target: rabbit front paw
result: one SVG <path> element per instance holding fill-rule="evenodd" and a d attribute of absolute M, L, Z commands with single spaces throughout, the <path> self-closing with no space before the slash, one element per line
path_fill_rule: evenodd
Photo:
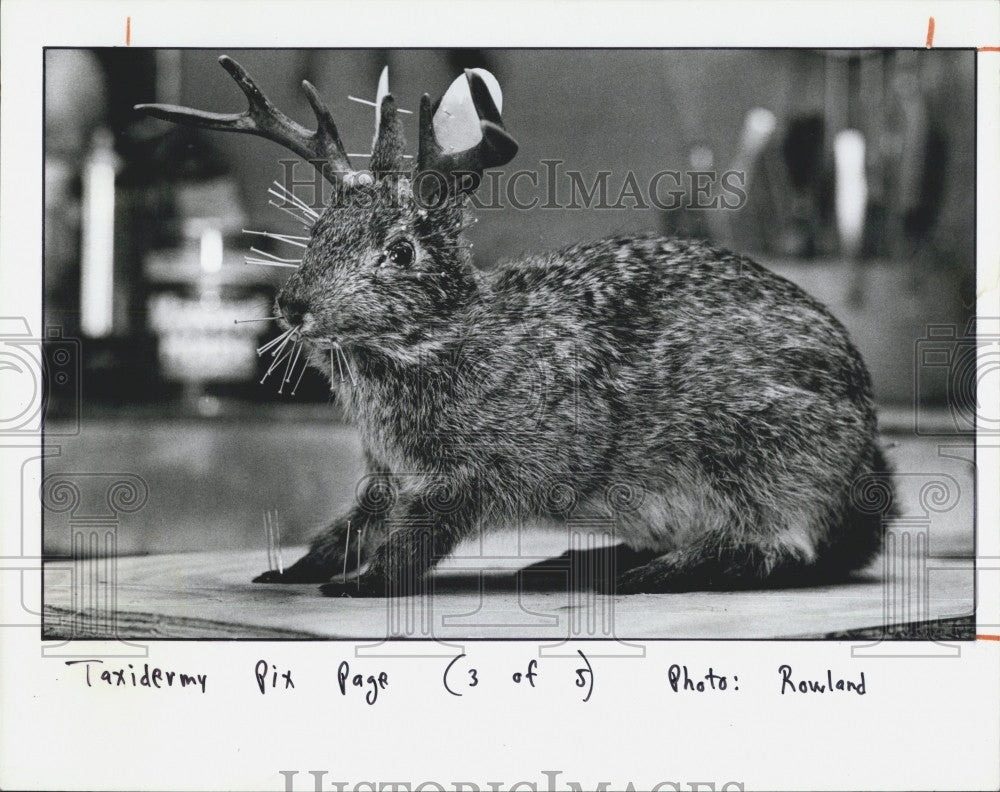
<path fill-rule="evenodd" d="M 390 594 L 385 578 L 366 573 L 355 577 L 327 582 L 320 586 L 320 591 L 323 596 L 334 597 L 383 598 L 389 596 L 404 596 L 406 592 L 395 592 Z"/>
<path fill-rule="evenodd" d="M 253 578 L 253 583 L 295 584 L 318 583 L 327 580 L 330 576 L 329 565 L 321 558 L 312 553 L 308 553 L 293 565 L 282 571 L 275 569 L 268 570 Z"/>
<path fill-rule="evenodd" d="M 291 566 L 280 572 L 274 569 L 264 572 L 253 579 L 253 583 L 323 583 L 333 576 L 354 571 L 366 561 L 367 555 L 363 541 L 364 529 L 377 527 L 373 521 L 360 518 L 355 514 L 337 521 L 314 539 L 309 551 Z M 351 530 L 351 519 L 365 528 Z"/>

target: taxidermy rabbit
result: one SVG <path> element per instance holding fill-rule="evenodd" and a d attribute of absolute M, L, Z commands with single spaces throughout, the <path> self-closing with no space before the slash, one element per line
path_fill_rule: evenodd
<path fill-rule="evenodd" d="M 327 208 L 306 216 L 313 221 L 302 260 L 275 299 L 284 333 L 265 347 L 290 375 L 301 361 L 322 371 L 361 433 L 368 467 L 353 508 L 333 522 L 292 567 L 259 575 L 258 582 L 322 582 L 326 595 L 390 596 L 428 591 L 428 572 L 461 541 L 482 531 L 551 518 L 612 531 L 620 544 L 544 562 L 538 568 L 602 567 L 588 583 L 613 594 L 731 588 L 833 580 L 867 564 L 881 548 L 884 514 L 857 495 L 865 482 L 885 481 L 886 464 L 877 441 L 869 372 L 839 321 L 801 289 L 744 257 L 698 242 L 651 236 L 619 236 L 519 258 L 484 273 L 474 268 L 462 239 L 469 195 L 486 169 L 508 163 L 518 148 L 501 123 L 499 90 L 489 73 L 467 70 L 437 104 L 421 97 L 416 167 L 406 164 L 400 112 L 383 84 L 377 103 L 377 130 L 368 171 L 353 169 L 328 110 L 308 82 L 302 83 L 319 125 L 309 132 L 276 109 L 235 60 L 219 59 L 249 100 L 249 110 L 231 116 L 162 105 L 137 106 L 156 117 L 200 127 L 261 135 L 284 145 L 320 169 L 335 190 Z M 463 113 L 471 114 L 475 135 L 463 149 L 441 133 Z"/>

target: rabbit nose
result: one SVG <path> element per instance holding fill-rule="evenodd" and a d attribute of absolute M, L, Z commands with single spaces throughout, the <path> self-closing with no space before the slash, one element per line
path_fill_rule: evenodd
<path fill-rule="evenodd" d="M 292 297 L 278 297 L 278 307 L 288 323 L 294 326 L 299 326 L 303 323 L 303 319 L 308 310 L 308 304 L 303 300 Z"/>

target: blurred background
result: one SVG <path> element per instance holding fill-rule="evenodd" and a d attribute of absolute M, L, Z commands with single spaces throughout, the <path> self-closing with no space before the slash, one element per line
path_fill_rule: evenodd
<path fill-rule="evenodd" d="M 506 170 L 535 170 L 545 199 L 546 160 L 559 160 L 561 171 L 578 171 L 588 186 L 606 170 L 612 205 L 630 171 L 643 186 L 659 171 L 739 173 L 745 198 L 737 208 L 697 209 L 690 194 L 677 208 L 603 208 L 482 210 L 469 234 L 480 268 L 524 250 L 544 249 L 629 230 L 699 237 L 751 255 L 824 301 L 846 326 L 871 368 L 886 430 L 913 433 L 913 411 L 961 407 L 946 377 L 919 377 L 917 351 L 932 325 L 951 327 L 953 344 L 960 344 L 975 301 L 975 53 L 949 50 L 244 50 L 232 51 L 278 108 L 309 127 L 314 122 L 299 83 L 308 78 L 327 101 L 349 153 L 369 151 L 374 112 L 348 95 L 373 100 L 379 72 L 388 63 L 391 89 L 401 107 L 414 110 L 423 91 L 439 97 L 463 67 L 485 67 L 495 74 L 504 92 L 503 117 L 521 150 Z M 294 155 L 261 138 L 182 128 L 133 113 L 136 102 L 162 102 L 221 112 L 241 111 L 246 101 L 217 62 L 219 50 L 47 49 L 45 64 L 45 323 L 79 342 L 80 389 L 51 394 L 46 428 L 61 454 L 46 461 L 46 471 L 136 472 L 149 484 L 149 504 L 118 537 L 122 554 L 263 545 L 263 511 L 277 508 L 286 543 L 300 543 L 351 498 L 362 468 L 357 434 L 340 420 L 323 379 L 308 371 L 294 395 L 279 392 L 254 350 L 274 333 L 268 323 L 234 324 L 234 320 L 265 316 L 287 269 L 244 263 L 252 245 L 279 257 L 289 252 L 243 230 L 301 234 L 301 226 L 269 203 L 268 189 Z M 63 552 L 71 544 L 64 523 L 46 522 L 46 552 Z M 416 116 L 403 118 L 415 154 Z M 301 166 L 294 173 L 308 183 L 312 170 Z"/>

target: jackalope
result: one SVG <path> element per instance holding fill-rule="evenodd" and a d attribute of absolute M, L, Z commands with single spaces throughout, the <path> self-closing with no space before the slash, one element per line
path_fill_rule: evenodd
<path fill-rule="evenodd" d="M 881 547 L 882 512 L 869 495 L 874 481 L 890 494 L 877 438 L 869 373 L 839 321 L 800 288 L 746 258 L 702 243 L 652 236 L 619 236 L 510 260 L 484 272 L 474 267 L 462 233 L 469 222 L 468 199 L 486 169 L 509 163 L 518 147 L 501 123 L 499 91 L 476 69 L 457 80 L 458 104 L 420 100 L 416 167 L 406 165 L 402 119 L 391 94 L 378 98 L 377 133 L 367 171 L 353 168 L 331 115 L 311 84 L 302 83 L 319 125 L 309 132 L 274 107 L 235 60 L 219 59 L 250 101 L 245 113 L 219 114 L 163 105 L 141 105 L 137 109 L 177 123 L 267 137 L 312 163 L 335 188 L 335 198 L 314 219 L 300 262 L 274 303 L 283 332 L 268 350 L 291 371 L 301 361 L 323 372 L 362 436 L 368 469 L 353 507 L 315 538 L 307 554 L 286 570 L 264 572 L 258 582 L 322 582 L 324 594 L 374 596 L 423 593 L 432 565 L 479 531 L 549 520 L 612 531 L 620 545 L 576 551 L 535 565 L 540 570 L 600 568 L 585 581 L 609 593 L 663 592 L 835 579 L 868 563 Z M 455 152 L 440 133 L 463 107 L 475 109 L 478 142 Z"/>

